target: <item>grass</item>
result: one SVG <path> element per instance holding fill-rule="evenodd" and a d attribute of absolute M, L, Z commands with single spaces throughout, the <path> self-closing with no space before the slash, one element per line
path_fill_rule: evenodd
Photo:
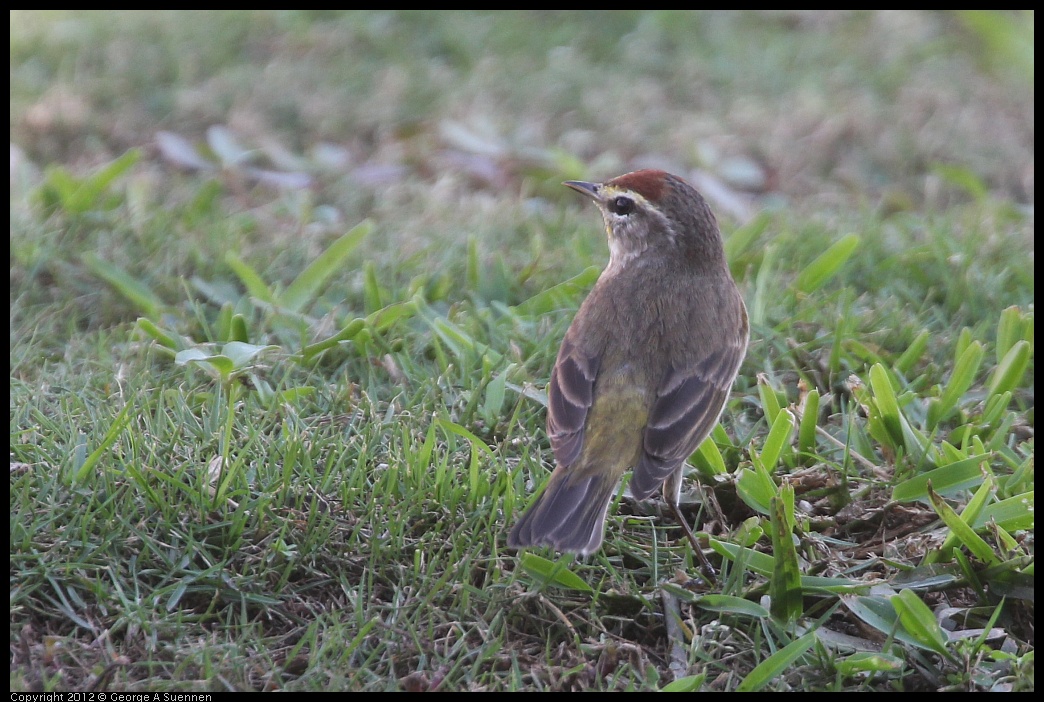
<path fill-rule="evenodd" d="M 1033 203 L 1032 16 L 1001 13 L 71 13 L 11 13 L 11 689 L 211 692 L 218 690 L 1033 690 L 1033 676 Z M 550 470 L 542 394 L 562 335 L 606 258 L 596 213 L 558 185 L 563 179 L 608 177 L 649 165 L 690 176 L 719 213 L 731 266 L 751 311 L 752 344 L 718 430 L 693 458 L 683 508 L 702 530 L 720 581 L 702 583 L 688 543 L 657 501 L 613 500 L 604 548 L 588 559 L 505 549 L 506 532 Z"/>

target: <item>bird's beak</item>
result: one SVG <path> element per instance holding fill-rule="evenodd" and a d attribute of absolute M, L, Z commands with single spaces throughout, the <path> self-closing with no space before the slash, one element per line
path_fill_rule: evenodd
<path fill-rule="evenodd" d="M 599 193 L 602 184 L 580 181 L 566 181 L 562 184 L 580 193 L 595 200 L 596 202 L 601 200 Z"/>

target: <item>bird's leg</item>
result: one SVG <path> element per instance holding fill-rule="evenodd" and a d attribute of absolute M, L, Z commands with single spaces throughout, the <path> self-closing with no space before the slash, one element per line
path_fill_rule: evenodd
<path fill-rule="evenodd" d="M 701 575 L 709 584 L 716 585 L 716 572 L 704 553 L 698 540 L 682 514 L 679 505 L 683 467 L 679 466 L 666 480 L 663 487 L 663 495 L 673 514 L 675 519 L 682 528 L 691 544 L 696 555 L 702 566 L 703 571 Z"/>
<path fill-rule="evenodd" d="M 701 574 L 712 585 L 716 584 L 715 570 L 703 552 L 700 543 L 686 521 L 680 510 L 678 505 L 668 503 L 678 523 L 682 528 L 690 542 L 696 555 L 701 563 L 703 570 Z"/>

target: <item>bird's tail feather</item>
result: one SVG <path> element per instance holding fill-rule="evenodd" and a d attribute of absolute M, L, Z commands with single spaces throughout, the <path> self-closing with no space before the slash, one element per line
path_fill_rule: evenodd
<path fill-rule="evenodd" d="M 541 545 L 549 545 L 559 551 L 574 552 L 586 555 L 596 551 L 602 543 L 606 513 L 617 481 L 597 475 L 590 476 L 576 475 L 575 470 L 568 474 L 560 468 L 553 473 L 545 490 L 509 533 L 508 543 L 511 548 Z"/>

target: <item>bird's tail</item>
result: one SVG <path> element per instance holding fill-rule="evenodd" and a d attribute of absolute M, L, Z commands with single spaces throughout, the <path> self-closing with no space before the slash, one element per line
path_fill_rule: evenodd
<path fill-rule="evenodd" d="M 548 545 L 559 551 L 572 552 L 587 555 L 597 550 L 602 544 L 606 514 L 617 481 L 603 475 L 577 475 L 575 467 L 568 472 L 559 466 L 553 473 L 545 490 L 514 526 L 508 537 L 508 545 L 512 548 L 542 545 Z"/>

